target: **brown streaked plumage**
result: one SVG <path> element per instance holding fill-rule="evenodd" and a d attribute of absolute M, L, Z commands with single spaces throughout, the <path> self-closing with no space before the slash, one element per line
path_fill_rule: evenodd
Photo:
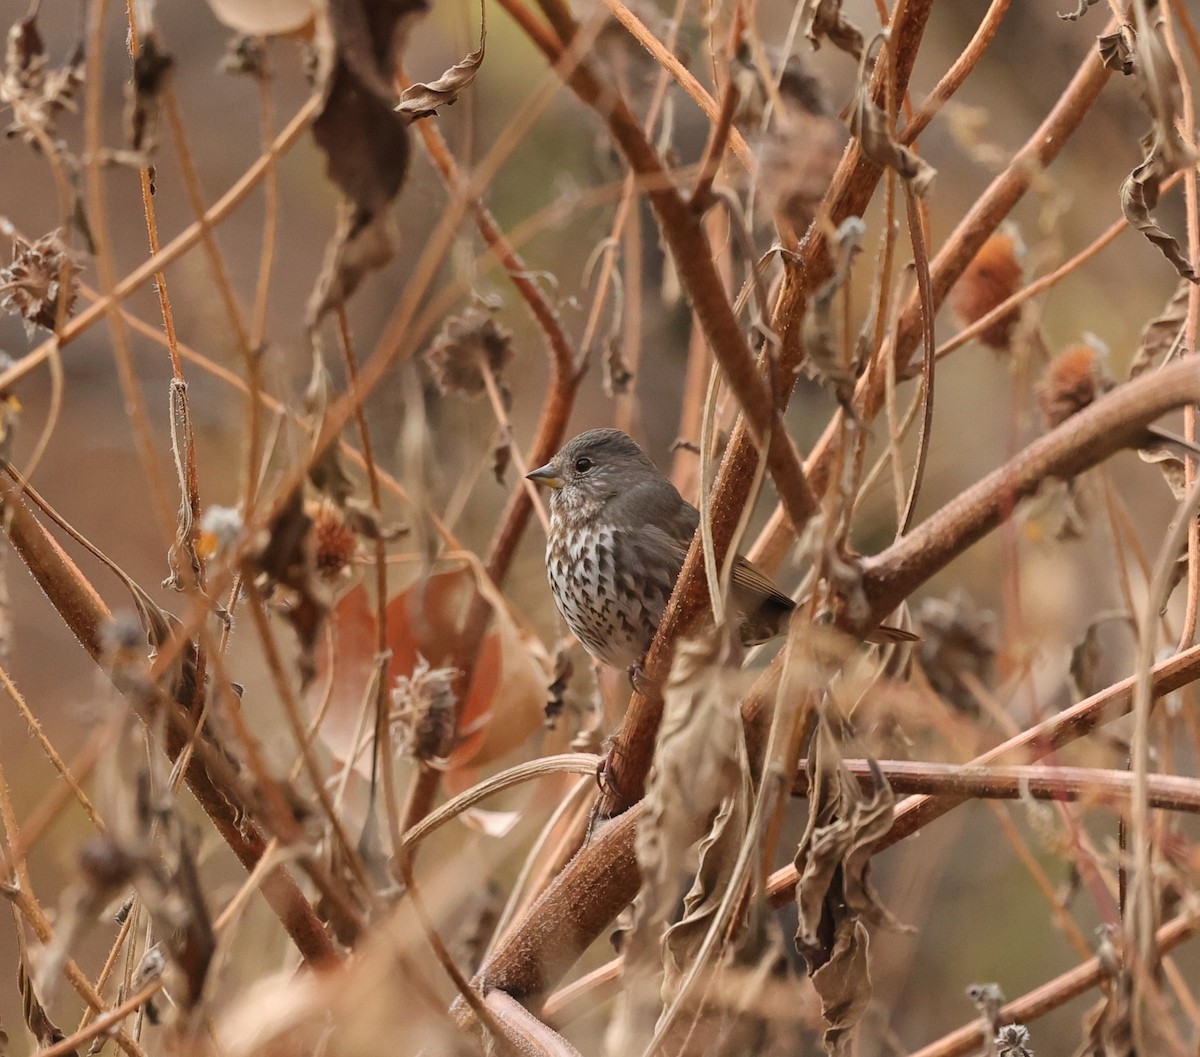
<path fill-rule="evenodd" d="M 548 464 L 529 473 L 528 478 L 552 489 L 550 500 L 551 521 L 546 553 L 547 574 L 557 606 L 568 626 L 594 658 L 619 669 L 640 664 L 652 640 L 699 522 L 699 514 L 629 436 L 617 429 L 593 429 L 570 440 Z M 731 593 L 744 645 L 761 643 L 782 633 L 795 603 L 749 562 L 738 555 L 732 571 Z"/>

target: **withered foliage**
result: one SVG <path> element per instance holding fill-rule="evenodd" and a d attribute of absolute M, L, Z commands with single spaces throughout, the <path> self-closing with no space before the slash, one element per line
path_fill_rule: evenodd
<path fill-rule="evenodd" d="M 827 1052 L 836 1056 L 851 1052 L 851 1032 L 864 1013 L 873 993 L 868 956 L 869 940 L 868 925 L 900 928 L 899 923 L 880 901 L 869 878 L 873 848 L 890 830 L 895 797 L 881 771 L 873 765 L 872 792 L 866 794 L 842 763 L 841 754 L 829 723 L 822 717 L 818 722 L 808 760 L 809 790 L 809 817 L 794 860 L 799 876 L 795 893 L 799 916 L 796 941 L 821 1000 L 826 1025 L 824 1039 Z"/>
<path fill-rule="evenodd" d="M 462 92 L 472 84 L 484 59 L 486 44 L 486 6 L 481 5 L 481 23 L 480 46 L 432 82 L 413 84 L 402 92 L 396 109 L 398 113 L 413 120 L 435 116 L 440 107 L 454 104 Z"/>
<path fill-rule="evenodd" d="M 338 0 L 327 7 L 328 18 L 319 22 L 317 38 L 317 78 L 323 104 L 312 126 L 313 136 L 326 158 L 328 177 L 343 195 L 334 235 L 326 251 L 326 260 L 308 303 L 307 318 L 314 326 L 326 313 L 349 297 L 368 273 L 385 265 L 395 254 L 398 237 L 389 207 L 404 184 L 409 162 L 408 118 L 396 112 L 397 100 L 391 77 L 413 19 L 427 10 L 425 0 L 384 0 L 372 4 L 361 0 Z"/>
<path fill-rule="evenodd" d="M 515 354 L 511 333 L 497 322 L 492 313 L 470 306 L 460 315 L 449 318 L 436 338 L 423 354 L 441 394 L 474 399 L 484 396 L 487 389 L 485 372 L 490 374 L 503 394 L 506 389 L 501 375 Z"/>
<path fill-rule="evenodd" d="M 74 113 L 77 108 L 76 99 L 84 79 L 84 55 L 82 45 L 78 45 L 64 66 L 54 67 L 50 65 L 35 14 L 14 23 L 8 30 L 3 77 L 0 81 L 0 103 L 12 109 L 11 121 L 5 130 L 5 136 L 18 138 L 39 149 L 47 142 L 53 143 L 57 132 L 57 120 L 63 112 Z"/>
<path fill-rule="evenodd" d="M 29 242 L 17 235 L 13 236 L 13 261 L 0 271 L 0 309 L 21 316 L 30 335 L 37 325 L 52 332 L 70 317 L 78 292 L 78 266 L 64 241 L 61 229 L 45 235 L 33 242 Z"/>

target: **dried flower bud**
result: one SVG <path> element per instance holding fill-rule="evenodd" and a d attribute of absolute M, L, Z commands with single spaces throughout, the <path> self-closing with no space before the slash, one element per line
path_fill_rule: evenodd
<path fill-rule="evenodd" d="M 988 238 L 950 291 L 948 298 L 951 309 L 962 326 L 970 325 L 983 317 L 1018 291 L 1023 281 L 1023 268 L 1020 262 L 1021 246 L 1013 234 L 1000 231 Z M 1020 318 L 1020 309 L 1014 308 L 986 328 L 978 337 L 981 343 L 997 351 L 1008 351 L 1013 331 Z"/>
<path fill-rule="evenodd" d="M 501 373 L 513 356 L 511 333 L 497 324 L 491 315 L 474 308 L 469 308 L 460 316 L 450 318 L 424 355 L 441 393 L 477 398 L 486 392 L 483 369 L 490 371 L 504 391 L 499 380 Z"/>
<path fill-rule="evenodd" d="M 447 758 L 455 745 L 455 696 L 452 684 L 458 670 L 451 668 L 430 668 L 428 662 L 420 658 L 411 676 L 399 676 L 392 692 L 393 706 L 391 716 L 400 752 L 424 761 Z"/>
<path fill-rule="evenodd" d="M 336 578 L 350 565 L 358 550 L 358 537 L 335 504 L 328 501 L 307 504 L 307 512 L 313 523 L 314 561 L 316 571 L 326 579 Z"/>
<path fill-rule="evenodd" d="M 200 519 L 196 550 L 201 557 L 208 560 L 224 552 L 236 543 L 244 527 L 242 516 L 238 508 L 213 505 L 206 510 Z"/>
<path fill-rule="evenodd" d="M 0 309 L 19 314 L 25 321 L 26 329 L 30 334 L 36 324 L 53 331 L 58 321 L 60 306 L 64 320 L 69 316 L 77 294 L 76 265 L 60 236 L 57 230 L 30 244 L 19 237 L 14 237 L 13 260 L 8 268 L 0 270 Z"/>
<path fill-rule="evenodd" d="M 1111 386 L 1103 360 L 1106 349 L 1082 342 L 1067 348 L 1050 363 L 1037 386 L 1036 394 L 1039 407 L 1047 427 L 1054 428 L 1071 416 L 1086 407 Z"/>

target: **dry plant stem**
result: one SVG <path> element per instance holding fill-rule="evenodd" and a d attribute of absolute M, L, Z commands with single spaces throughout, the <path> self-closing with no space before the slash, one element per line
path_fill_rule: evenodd
<path fill-rule="evenodd" d="M 842 764 L 866 787 L 872 782 L 871 763 L 876 762 L 895 792 L 906 794 L 927 794 L 932 797 L 947 796 L 957 799 L 1020 799 L 1028 797 L 1038 800 L 1122 806 L 1132 797 L 1134 778 L 1129 771 L 1058 766 L 1016 765 L 991 766 L 942 764 L 923 761 L 844 759 Z M 1147 788 L 1151 807 L 1193 814 L 1200 813 L 1200 779 L 1158 774 L 1149 776 Z M 806 761 L 801 760 L 792 791 L 797 796 L 807 796 Z"/>
<path fill-rule="evenodd" d="M 1127 714 L 1131 708 L 1136 677 L 1129 677 L 1009 739 L 964 765 L 963 769 L 988 767 L 1014 759 L 1040 758 L 1087 735 L 1096 729 Z M 970 798 L 947 794 L 940 796 L 914 795 L 897 806 L 891 829 L 877 850 L 882 850 L 908 837 Z M 1200 649 L 1199 645 L 1176 655 L 1156 666 L 1151 673 L 1152 694 L 1159 697 L 1185 686 L 1200 676 Z M 767 890 L 775 906 L 791 901 L 797 877 L 794 866 L 776 871 L 768 881 Z"/>
<path fill-rule="evenodd" d="M 52 355 L 59 346 L 65 346 L 103 318 L 113 305 L 124 301 L 162 270 L 193 247 L 202 238 L 202 225 L 195 221 L 157 253 L 141 264 L 101 297 L 68 321 L 55 338 L 48 339 L 0 375 L 0 390 L 6 390 Z M 274 140 L 269 153 L 259 158 L 219 201 L 204 213 L 204 222 L 214 228 L 229 215 L 260 182 L 279 156 L 288 150 L 307 128 L 319 106 L 320 99 L 310 98 Z"/>
<path fill-rule="evenodd" d="M 960 495 L 894 545 L 863 563 L 863 588 L 870 605 L 871 619 L 877 622 L 950 561 L 1007 519 L 1018 501 L 1033 494 L 1047 478 L 1071 479 L 1125 447 L 1134 446 L 1147 425 L 1171 409 L 1200 400 L 1200 368 L 1191 362 L 1180 362 L 1126 383 L 1025 448 L 1009 462 Z"/>
<path fill-rule="evenodd" d="M 721 110 L 716 101 L 694 77 L 621 0 L 604 0 L 612 14 L 651 55 L 664 70 L 668 72 L 696 103 L 712 123 L 719 124 Z M 748 172 L 754 173 L 758 163 L 738 129 L 729 127 L 729 145 Z M 564 32 L 565 21 L 552 16 L 543 4 L 543 9 L 563 39 L 569 41 L 570 35 Z"/>
<path fill-rule="evenodd" d="M 1098 958 L 1093 958 L 1002 1007 L 999 1014 L 1000 1024 L 1021 1023 L 1026 1024 L 1061 1007 L 1072 999 L 1104 983 L 1109 974 L 1101 966 Z M 909 1057 L 964 1057 L 976 1053 L 985 1040 L 981 1023 L 977 1020 L 915 1052 Z M 1161 954 L 1188 940 L 1200 930 L 1200 912 L 1180 915 L 1157 931 L 1155 938 L 1156 950 Z"/>
<path fill-rule="evenodd" d="M 911 145 L 946 103 L 972 73 L 994 38 L 1010 5 L 1011 0 L 993 0 L 970 42 L 939 81 L 921 106 L 907 121 L 904 128 L 897 138 L 902 144 Z"/>
<path fill-rule="evenodd" d="M 111 250 L 101 156 L 102 149 L 103 33 L 107 0 L 98 0 L 87 8 L 86 93 L 84 120 L 87 160 L 86 169 L 86 196 L 90 227 L 95 248 L 95 263 L 102 291 L 106 296 L 114 360 L 144 477 L 148 483 L 154 512 L 159 521 L 164 541 L 171 539 L 174 516 L 165 487 L 141 387 L 132 366 L 132 354 L 128 331 L 115 303 L 116 272 Z"/>
<path fill-rule="evenodd" d="M 165 982 L 161 977 L 152 981 L 117 1006 L 97 1016 L 95 1020 L 75 1033 L 48 1047 L 37 1051 L 38 1057 L 63 1057 L 76 1051 L 79 1046 L 101 1035 L 114 1032 L 124 1019 L 139 1009 L 163 988 Z"/>
<path fill-rule="evenodd" d="M 393 753 L 389 718 L 391 689 L 386 678 L 380 677 L 375 680 L 375 717 L 371 775 L 372 798 L 377 792 L 376 778 L 382 770 L 384 799 L 389 832 L 394 846 L 401 831 L 393 766 Z M 377 533 L 374 543 L 376 655 L 380 659 L 389 655 L 387 608 L 388 598 L 386 541 Z M 382 513 L 382 493 L 362 398 L 358 398 L 354 406 L 354 415 L 358 429 L 371 502 L 376 511 Z M 358 393 L 358 371 L 348 318 L 344 304 L 339 304 L 336 311 L 337 332 L 352 395 Z M 361 863 L 357 854 L 347 847 L 347 851 L 361 874 Z M 328 809 L 331 824 L 341 829 L 331 805 Z M 297 736 L 307 756 L 308 740 L 298 731 Z M 365 891 L 371 890 L 360 875 Z"/>
<path fill-rule="evenodd" d="M 71 792 L 88 818 L 101 834 L 106 833 L 108 828 L 81 786 L 44 731 L 41 724 L 26 702 L 20 691 L 12 680 L 4 665 L 0 663 L 0 682 L 25 721 L 38 745 Z"/>
<path fill-rule="evenodd" d="M 106 606 L 71 559 L 44 529 L 21 500 L 18 489 L 6 476 L 0 475 L 0 507 L 10 542 L 65 623 L 94 660 L 101 657 L 100 631 L 112 617 Z M 252 870 L 266 844 L 256 830 L 246 824 L 244 810 L 234 806 L 242 801 L 236 786 L 218 787 L 209 770 L 215 759 L 194 759 L 186 772 L 189 788 L 244 866 Z M 336 961 L 337 957 L 322 925 L 293 879 L 281 868 L 263 885 L 263 893 L 306 960 L 315 964 Z M 191 735 L 185 720 L 173 706 L 170 710 L 169 754 L 174 758 Z"/>
<path fill-rule="evenodd" d="M 1096 55 L 1090 52 L 1047 117 L 961 221 L 931 263 L 934 307 L 938 305 L 986 240 L 1027 191 L 1038 173 L 1052 162 L 1088 112 L 1110 76 Z M 828 260 L 823 242 L 810 235 L 802 245 L 800 267 L 788 271 L 776 313 L 776 329 L 783 338 L 782 366 L 793 370 L 799 354 L 797 334 L 783 324 L 801 319 L 805 295 L 828 274 Z M 859 156 L 860 165 L 853 164 L 859 148 L 852 144 L 837 173 L 829 198 L 832 218 L 836 224 L 849 215 L 861 215 L 861 209 L 842 209 L 861 180 L 860 168 L 877 175 L 879 171 Z M 777 509 L 748 556 L 769 571 L 777 568 L 794 540 L 784 513 Z M 839 416 L 832 421 L 806 461 L 811 485 L 819 495 L 829 488 L 840 433 Z M 856 386 L 854 406 L 860 420 L 871 422 L 882 404 L 885 390 L 885 362 L 878 356 Z M 913 298 L 902 315 L 896 342 L 890 351 L 901 375 L 920 337 L 920 304 Z M 898 78 L 903 76 L 902 52 L 897 53 Z"/>
<path fill-rule="evenodd" d="M 529 1005 L 556 983 L 581 954 L 635 895 L 639 881 L 633 834 L 644 809 L 639 805 L 604 825 L 597 835 L 567 865 L 480 969 L 473 982 L 481 994 L 496 988 Z"/>

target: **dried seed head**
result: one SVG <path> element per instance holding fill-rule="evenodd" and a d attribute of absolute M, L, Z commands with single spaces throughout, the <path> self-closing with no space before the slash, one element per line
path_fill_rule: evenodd
<path fill-rule="evenodd" d="M 393 690 L 391 719 L 397 735 L 397 744 L 401 752 L 423 761 L 447 758 L 455 746 L 455 696 L 452 684 L 458 670 L 451 668 L 430 668 L 428 662 L 420 658 L 411 676 L 398 676 Z"/>
<path fill-rule="evenodd" d="M 0 103 L 11 107 L 13 120 L 5 130 L 6 137 L 18 137 L 30 144 L 40 146 L 55 136 L 57 117 L 64 111 L 76 112 L 75 97 L 83 83 L 84 59 L 82 47 L 77 47 L 67 65 L 57 68 L 49 68 L 43 41 L 34 17 L 30 16 L 13 24 L 8 33 L 3 77 L 0 81 Z"/>
<path fill-rule="evenodd" d="M 19 237 L 14 237 L 13 260 L 9 267 L 0 270 L 0 309 L 20 315 L 24 319 L 27 332 L 32 333 L 33 327 L 39 325 L 50 331 L 55 329 L 61 308 L 63 320 L 69 316 L 77 294 L 77 266 L 57 230 L 30 244 Z"/>
<path fill-rule="evenodd" d="M 1071 416 L 1086 407 L 1111 386 L 1104 363 L 1106 350 L 1096 345 L 1081 343 L 1069 347 L 1059 354 L 1048 366 L 1037 386 L 1036 394 L 1039 406 L 1047 428 L 1054 428 Z"/>
<path fill-rule="evenodd" d="M 313 523 L 314 559 L 316 571 L 325 579 L 335 579 L 351 564 L 358 551 L 358 537 L 336 505 L 328 500 L 307 504 L 307 512 Z"/>
<path fill-rule="evenodd" d="M 788 60 L 779 86 L 782 108 L 774 117 L 761 152 L 760 193 L 779 224 L 789 226 L 798 237 L 808 227 L 818 204 L 825 195 L 849 138 L 849 131 L 839 120 L 828 115 L 820 83 L 796 58 Z"/>
<path fill-rule="evenodd" d="M 426 352 L 425 357 L 440 391 L 445 395 L 453 394 L 469 398 L 477 398 L 486 392 L 483 369 L 490 371 L 504 392 L 499 376 L 513 356 L 511 333 L 499 325 L 491 315 L 475 308 L 468 308 L 462 315 L 448 319 L 442 330 Z"/>
<path fill-rule="evenodd" d="M 982 318 L 1015 293 L 1023 282 L 1023 269 L 1020 258 L 1024 250 L 1014 232 L 999 231 L 986 240 L 949 293 L 949 304 L 961 326 L 967 326 Z M 1008 351 L 1013 332 L 1020 318 L 1020 310 L 1016 307 L 986 328 L 979 336 L 980 342 L 996 351 Z"/>

